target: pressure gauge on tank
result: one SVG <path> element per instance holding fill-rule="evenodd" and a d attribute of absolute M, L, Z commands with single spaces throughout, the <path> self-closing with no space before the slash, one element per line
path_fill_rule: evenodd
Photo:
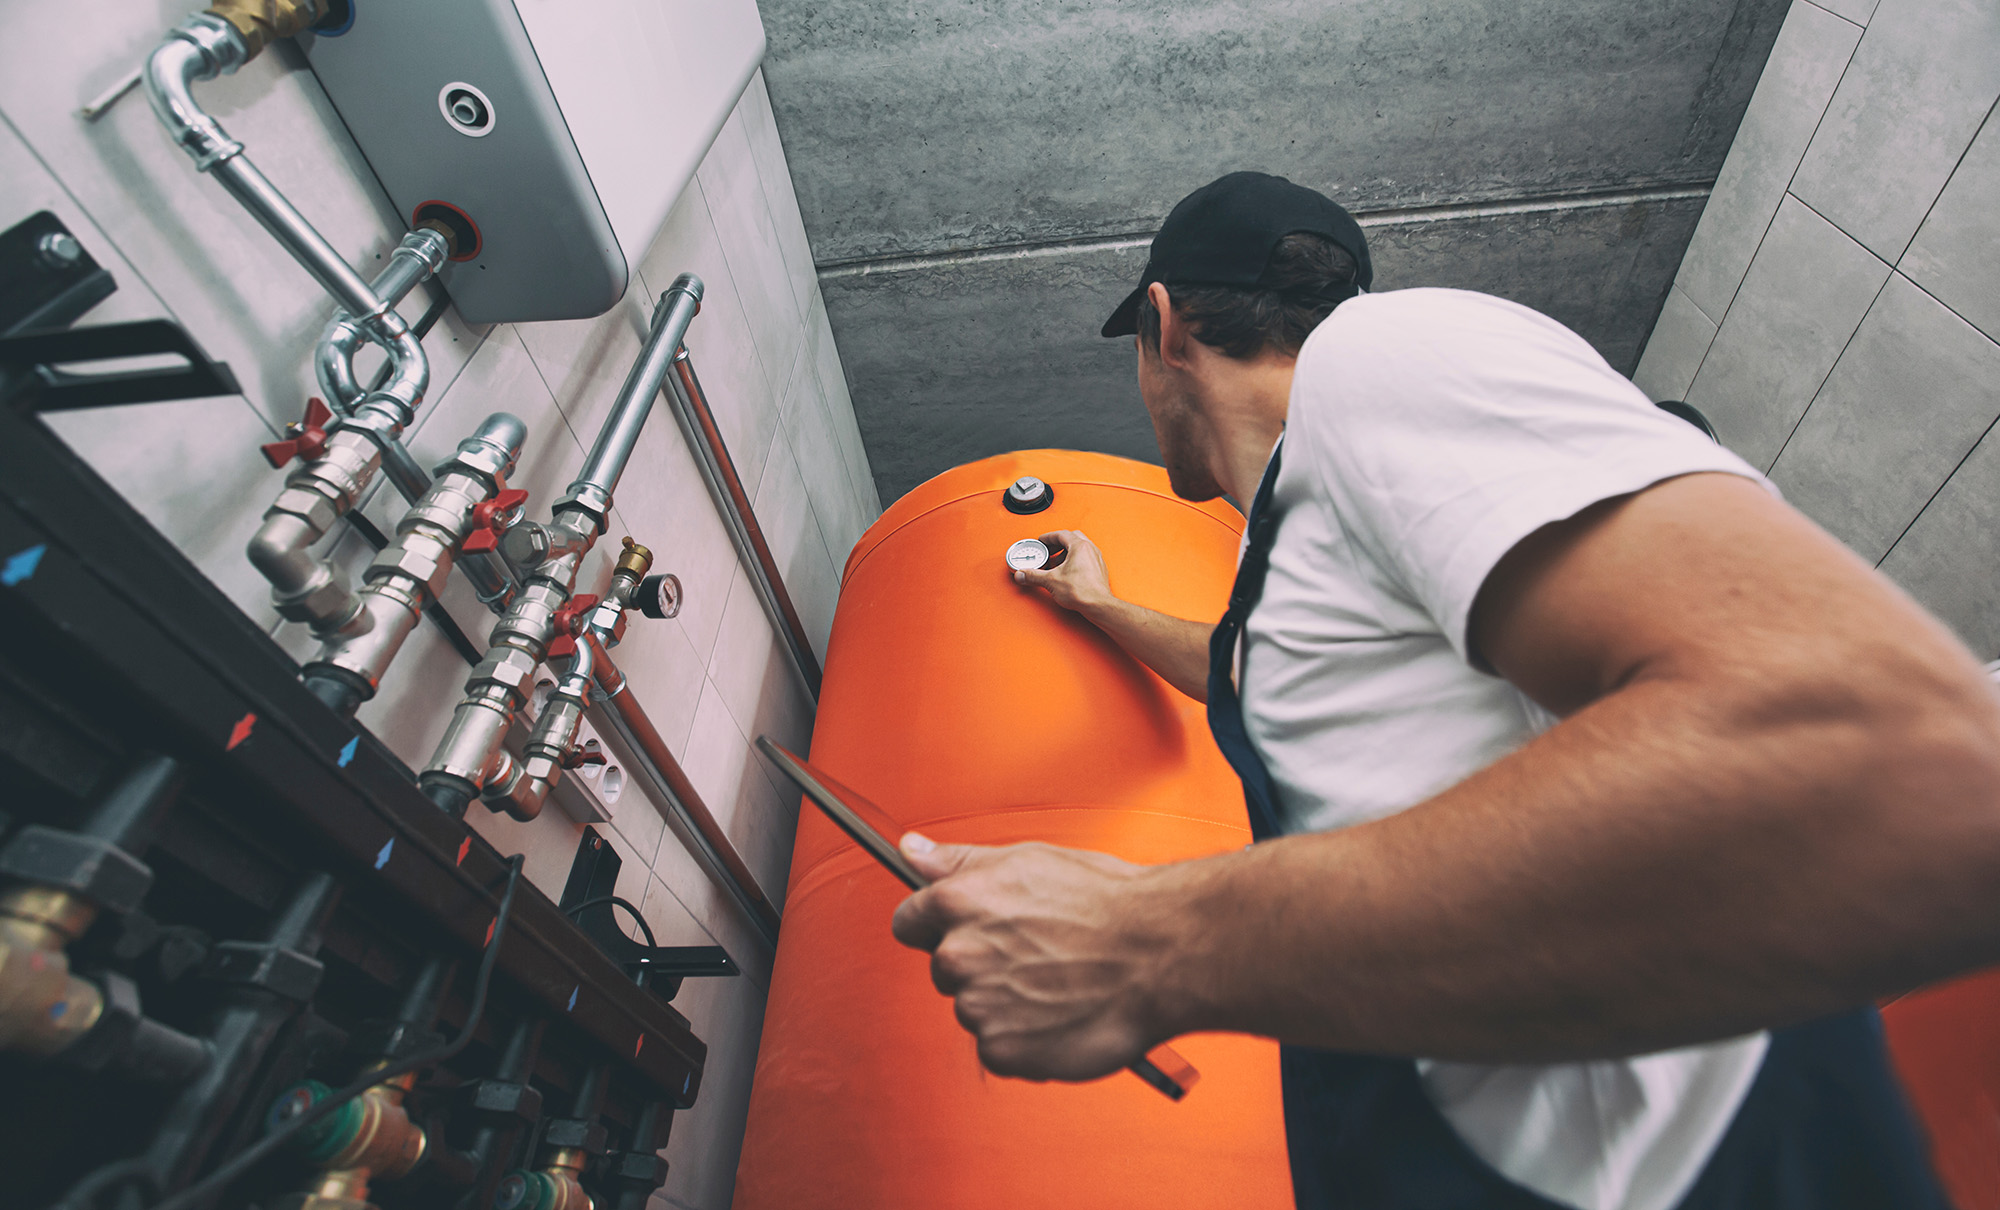
<path fill-rule="evenodd" d="M 1018 571 L 1041 570 L 1050 564 L 1050 549 L 1038 539 L 1024 539 L 1011 544 L 1006 553 L 1006 562 L 1010 569 Z"/>

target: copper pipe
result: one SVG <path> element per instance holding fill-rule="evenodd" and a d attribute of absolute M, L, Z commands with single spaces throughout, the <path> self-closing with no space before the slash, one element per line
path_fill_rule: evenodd
<path fill-rule="evenodd" d="M 695 854 L 726 877 L 718 879 L 747 912 L 758 931 L 774 944 L 780 923 L 780 913 L 762 890 L 757 879 L 700 796 L 603 647 L 600 637 L 586 628 L 578 637 L 579 646 L 587 646 L 601 700 L 596 704 L 610 709 L 596 711 L 640 758 L 641 767 L 660 788 L 701 842 Z"/>
<path fill-rule="evenodd" d="M 817 701 L 822 676 L 820 665 L 773 556 L 693 368 L 685 346 L 678 351 L 674 364 L 679 389 L 669 392 L 681 420 L 695 446 L 696 459 L 744 561 L 753 583 L 811 697 Z"/>

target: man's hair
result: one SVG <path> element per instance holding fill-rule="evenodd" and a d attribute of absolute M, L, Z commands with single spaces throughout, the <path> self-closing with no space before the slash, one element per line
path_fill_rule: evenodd
<path fill-rule="evenodd" d="M 1167 288 L 1176 314 L 1189 325 L 1195 338 L 1232 358 L 1248 361 L 1270 347 L 1294 357 L 1311 331 L 1330 314 L 1343 294 L 1349 292 L 1358 271 L 1353 256 L 1324 236 L 1301 232 L 1285 236 L 1274 247 L 1262 275 L 1263 284 L 1256 288 L 1169 284 Z M 1149 295 L 1142 298 L 1136 318 L 1141 345 L 1150 351 L 1158 351 L 1162 324 Z"/>

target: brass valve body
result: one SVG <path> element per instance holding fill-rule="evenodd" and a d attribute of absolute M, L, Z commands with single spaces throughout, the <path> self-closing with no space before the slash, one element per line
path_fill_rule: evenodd
<path fill-rule="evenodd" d="M 87 929 L 96 914 L 95 906 L 71 892 L 27 885 L 0 895 L 0 1049 L 42 1056 L 57 1054 L 95 1026 L 103 1011 L 102 993 L 95 985 L 71 974 L 64 946 Z"/>
<path fill-rule="evenodd" d="M 249 58 L 254 58 L 272 41 L 304 32 L 328 16 L 329 0 L 216 0 L 207 11 L 228 22 L 246 42 Z"/>
<path fill-rule="evenodd" d="M 408 1073 L 370 1088 L 353 1103 L 358 1110 L 339 1133 L 316 1146 L 311 1155 L 324 1166 L 312 1189 L 280 1200 L 276 1205 L 284 1210 L 369 1210 L 369 1184 L 375 1180 L 393 1180 L 409 1173 L 425 1155 L 428 1139 L 421 1127 L 410 1120 L 402 1102 L 416 1076 Z"/>

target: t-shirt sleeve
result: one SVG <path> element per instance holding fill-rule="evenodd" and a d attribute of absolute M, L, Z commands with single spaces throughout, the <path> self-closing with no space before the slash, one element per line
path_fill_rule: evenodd
<path fill-rule="evenodd" d="M 1549 318 L 1499 299 L 1460 291 L 1412 290 L 1360 298 L 1335 313 L 1301 350 L 1285 444 L 1312 459 L 1351 543 L 1430 617 L 1462 657 L 1471 660 L 1467 628 L 1475 596 L 1497 562 L 1527 535 L 1597 503 L 1687 473 L 1713 471 L 1737 474 L 1770 486 L 1758 472 L 1687 423 L 1658 409 L 1578 336 Z"/>

